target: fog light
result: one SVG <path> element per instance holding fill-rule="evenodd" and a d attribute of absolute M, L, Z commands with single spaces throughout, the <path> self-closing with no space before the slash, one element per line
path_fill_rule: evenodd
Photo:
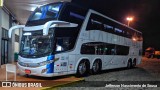
<path fill-rule="evenodd" d="M 41 73 L 45 73 L 47 70 L 48 69 L 43 69 Z"/>

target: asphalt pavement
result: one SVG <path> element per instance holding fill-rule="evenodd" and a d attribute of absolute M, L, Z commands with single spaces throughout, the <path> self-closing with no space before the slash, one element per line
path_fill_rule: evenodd
<path fill-rule="evenodd" d="M 84 77 L 85 79 L 85 81 L 81 82 L 66 86 L 57 88 L 60 90 L 96 90 L 160 90 L 160 59 L 152 58 L 154 59 L 142 58 L 142 63 L 134 68 L 130 69 L 123 68 L 119 69 L 108 70 L 102 71 L 102 73 L 95 75 L 90 75 L 86 77 Z M 133 85 L 140 85 L 140 87 L 138 86 L 133 87 L 135 86 Z M 114 85 L 120 85 L 119 87 L 117 86 L 117 87 Z M 124 86 L 124 85 L 128 85 L 129 86 Z"/>

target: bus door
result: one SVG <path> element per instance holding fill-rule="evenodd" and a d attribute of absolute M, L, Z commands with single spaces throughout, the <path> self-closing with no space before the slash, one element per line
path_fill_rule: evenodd
<path fill-rule="evenodd" d="M 75 69 L 75 65 L 76 55 L 69 55 L 68 70 L 69 71 L 74 71 Z"/>
<path fill-rule="evenodd" d="M 56 53 L 57 53 L 55 57 L 55 59 L 58 59 L 57 63 L 56 61 L 55 63 L 57 70 L 57 72 L 61 73 L 69 71 L 68 70 L 68 66 L 69 58 L 69 54 L 65 52 L 67 52 L 69 48 L 69 38 L 67 37 L 56 37 Z"/>
<path fill-rule="evenodd" d="M 66 73 L 68 70 L 68 66 L 67 68 L 68 64 L 68 58 L 69 60 L 68 54 L 56 54 L 55 57 L 54 68 L 54 72 L 60 74 L 61 75 L 62 73 L 62 75 Z"/>

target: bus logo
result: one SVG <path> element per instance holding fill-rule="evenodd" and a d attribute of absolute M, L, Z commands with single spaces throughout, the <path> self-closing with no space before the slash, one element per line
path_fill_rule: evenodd
<path fill-rule="evenodd" d="M 2 82 L 2 87 L 11 87 L 11 82 Z"/>

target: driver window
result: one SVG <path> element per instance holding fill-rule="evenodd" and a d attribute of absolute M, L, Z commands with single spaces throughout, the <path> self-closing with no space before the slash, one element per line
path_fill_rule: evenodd
<path fill-rule="evenodd" d="M 57 37 L 56 40 L 56 51 L 59 52 L 65 51 L 69 50 L 70 43 L 69 42 L 69 37 Z"/>

